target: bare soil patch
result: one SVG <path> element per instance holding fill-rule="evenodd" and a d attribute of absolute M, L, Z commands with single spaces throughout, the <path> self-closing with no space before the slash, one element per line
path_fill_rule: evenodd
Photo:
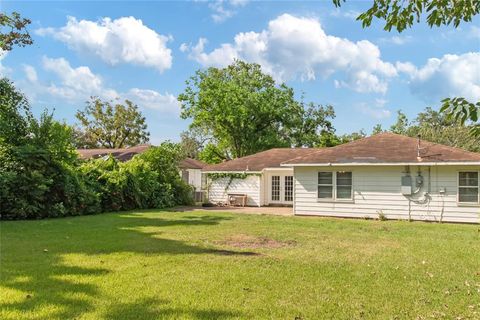
<path fill-rule="evenodd" d="M 297 243 L 293 240 L 285 241 L 280 241 L 276 240 L 266 237 L 259 237 L 248 235 L 242 234 L 238 234 L 226 238 L 225 240 L 216 242 L 219 244 L 225 245 L 238 248 L 253 248 L 251 249 L 260 248 L 280 248 L 284 247 L 293 246 Z"/>

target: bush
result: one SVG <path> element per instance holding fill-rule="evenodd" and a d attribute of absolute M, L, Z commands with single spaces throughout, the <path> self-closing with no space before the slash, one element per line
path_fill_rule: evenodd
<path fill-rule="evenodd" d="M 119 162 L 112 157 L 82 162 L 78 160 L 73 141 L 74 133 L 71 127 L 53 119 L 53 115 L 46 112 L 37 120 L 32 114 L 27 101 L 24 96 L 15 89 L 12 83 L 5 79 L 0 79 L 0 219 L 34 219 L 92 214 L 104 211 L 110 211 L 170 207 L 175 205 L 193 203 L 192 188 L 181 180 L 177 166 L 180 159 L 180 149 L 176 144 L 164 143 L 125 163 Z"/>

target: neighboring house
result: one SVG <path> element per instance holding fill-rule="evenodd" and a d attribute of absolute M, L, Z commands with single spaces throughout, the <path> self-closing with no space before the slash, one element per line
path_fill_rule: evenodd
<path fill-rule="evenodd" d="M 202 173 L 202 168 L 206 166 L 206 164 L 198 160 L 190 158 L 185 158 L 179 165 L 181 172 L 182 179 L 186 182 L 194 187 L 196 191 L 201 191 L 204 183 Z"/>
<path fill-rule="evenodd" d="M 293 175 L 293 202 L 293 213 L 297 215 L 313 215 L 360 218 L 377 218 L 381 216 L 392 219 L 402 219 L 480 223 L 480 154 L 391 133 L 383 133 L 334 147 L 314 150 L 304 149 L 305 154 L 297 155 L 298 149 L 279 149 L 291 151 L 290 159 L 281 161 L 280 165 L 268 175 L 268 170 L 255 167 L 262 174 L 258 177 L 248 177 L 244 182 L 234 181 L 230 184 L 239 192 L 249 194 L 249 205 L 268 205 L 277 202 L 270 199 L 290 199 L 290 187 L 285 181 L 287 175 Z M 210 171 L 235 171 L 228 168 L 228 163 L 241 163 L 248 156 L 234 161 L 204 168 Z M 214 192 L 210 196 L 212 201 L 222 199 L 222 180 L 212 182 Z M 277 148 L 248 157 L 254 158 L 263 157 Z"/>
<path fill-rule="evenodd" d="M 120 161 L 129 161 L 134 155 L 142 153 L 149 149 L 152 145 L 137 145 L 139 146 L 117 149 L 76 149 L 80 155 L 80 158 L 85 159 L 96 158 L 100 158 L 111 155 Z M 195 188 L 195 191 L 200 191 L 202 184 L 202 175 L 201 170 L 206 164 L 200 161 L 190 158 L 186 158 L 180 162 L 178 166 L 180 170 L 179 174 L 182 176 L 183 180 Z"/>
<path fill-rule="evenodd" d="M 279 205 L 293 205 L 293 168 L 281 167 L 281 163 L 296 157 L 309 154 L 320 149 L 309 149 L 275 148 L 252 155 L 213 165 L 206 165 L 202 171 L 208 175 L 206 188 L 208 199 L 213 203 L 225 203 L 229 194 L 242 194 L 247 195 L 247 205 L 252 206 Z M 239 178 L 235 176 L 243 176 Z"/>

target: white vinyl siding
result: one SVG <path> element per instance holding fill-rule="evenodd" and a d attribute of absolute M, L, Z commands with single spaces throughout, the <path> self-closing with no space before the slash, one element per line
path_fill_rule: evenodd
<path fill-rule="evenodd" d="M 462 206 L 457 202 L 458 188 L 458 171 L 479 171 L 479 166 L 462 167 L 458 166 L 446 166 L 430 167 L 431 176 L 429 177 L 427 167 L 421 167 L 421 171 L 424 178 L 424 183 L 420 195 L 429 189 L 430 201 L 423 202 L 423 197 L 415 196 L 410 200 L 401 194 L 401 178 L 404 174 L 405 166 L 351 167 L 335 167 L 335 171 L 352 171 L 353 201 L 347 202 L 319 201 L 318 196 L 318 171 L 332 171 L 330 167 L 296 167 L 294 172 L 295 178 L 295 214 L 365 218 L 363 217 L 377 218 L 380 211 L 390 219 L 408 219 L 436 221 L 475 222 L 480 222 L 480 206 Z M 411 170 L 416 174 L 418 168 L 412 166 Z"/>
<path fill-rule="evenodd" d="M 208 197 L 210 202 L 214 203 L 218 203 L 220 202 L 225 203 L 227 200 L 227 194 L 247 194 L 247 206 L 260 206 L 261 181 L 261 177 L 256 175 L 250 175 L 243 179 L 233 179 L 229 186 L 228 185 L 230 178 L 228 177 L 218 179 L 208 182 L 209 185 L 208 190 Z M 228 186 L 228 190 L 225 190 L 227 186 Z"/>

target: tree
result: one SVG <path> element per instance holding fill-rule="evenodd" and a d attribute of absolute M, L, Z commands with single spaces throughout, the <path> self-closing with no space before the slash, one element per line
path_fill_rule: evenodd
<path fill-rule="evenodd" d="M 378 124 L 374 126 L 372 131 L 372 135 L 378 134 L 384 132 L 384 131 L 381 124 Z"/>
<path fill-rule="evenodd" d="M 420 135 L 422 139 L 433 142 L 461 148 L 475 152 L 480 152 L 480 137 L 471 135 L 470 136 L 469 132 L 473 126 L 468 125 L 464 125 L 458 120 L 453 119 L 447 115 L 429 108 L 428 108 L 423 112 L 419 113 L 411 125 L 407 130 L 407 135 L 413 137 Z"/>
<path fill-rule="evenodd" d="M 302 100 L 300 112 L 296 117 L 296 124 L 291 129 L 290 136 L 292 146 L 297 147 L 329 147 L 335 145 L 335 130 L 330 119 L 335 118 L 335 113 L 333 107 L 329 105 L 325 107 L 310 102 L 306 107 Z"/>
<path fill-rule="evenodd" d="M 360 14 L 356 19 L 362 22 L 362 27 L 369 27 L 374 17 L 385 21 L 384 30 L 389 31 L 394 27 L 399 33 L 408 28 L 412 27 L 415 22 L 419 23 L 423 15 L 426 14 L 426 21 L 430 27 L 453 24 L 457 28 L 461 22 L 470 22 L 474 16 L 480 13 L 480 1 L 476 0 L 411 0 L 407 1 L 401 0 L 374 0 L 372 7 L 365 12 Z M 345 0 L 332 0 L 335 6 L 340 7 Z"/>
<path fill-rule="evenodd" d="M 399 134 L 405 135 L 407 132 L 409 126 L 409 122 L 407 117 L 401 110 L 397 110 L 397 120 L 395 124 L 390 127 L 390 131 L 394 133 Z"/>
<path fill-rule="evenodd" d="M 187 88 L 178 98 L 182 105 L 182 118 L 192 118 L 191 129 L 200 129 L 210 138 L 210 142 L 215 144 L 216 148 L 209 147 L 209 151 L 214 151 L 219 157 L 232 158 L 241 157 L 274 147 L 285 147 L 317 143 L 309 137 L 307 141 L 303 138 L 311 135 L 315 132 L 328 131 L 333 131 L 331 124 L 327 119 L 332 116 L 332 110 L 312 105 L 305 109 L 303 104 L 295 101 L 293 89 L 283 84 L 277 85 L 271 76 L 264 74 L 259 64 L 252 64 L 236 60 L 233 64 L 223 69 L 215 68 L 200 70 L 186 82 Z"/>
<path fill-rule="evenodd" d="M 30 24 L 31 20 L 21 17 L 19 13 L 13 12 L 10 16 L 4 13 L 0 13 L 0 49 L 4 51 L 11 51 L 14 45 L 17 45 L 23 47 L 27 45 L 31 45 L 33 41 L 30 36 L 25 27 Z"/>
<path fill-rule="evenodd" d="M 138 106 L 126 99 L 123 104 L 104 101 L 94 97 L 87 104 L 84 110 L 77 112 L 76 117 L 80 121 L 81 129 L 83 135 L 82 139 L 87 145 L 83 147 L 96 148 L 94 147 L 115 148 L 121 148 L 145 143 L 149 141 L 149 133 L 147 129 L 146 121 L 139 110 Z"/>
<path fill-rule="evenodd" d="M 350 142 L 360 139 L 365 138 L 367 135 L 363 129 L 360 130 L 360 131 L 342 135 L 338 136 L 336 136 L 335 141 L 335 145 L 339 145 Z"/>
<path fill-rule="evenodd" d="M 374 0 L 372 7 L 365 12 L 360 14 L 356 19 L 362 22 L 362 27 L 369 27 L 374 17 L 385 21 L 384 30 L 389 31 L 394 28 L 401 32 L 408 28 L 412 27 L 415 22 L 419 23 L 423 14 L 427 15 L 427 23 L 430 27 L 437 26 L 448 25 L 452 24 L 456 29 L 463 22 L 471 22 L 474 16 L 480 14 L 480 1 L 476 0 L 411 0 L 407 1 L 399 0 Z M 460 121 L 464 125 L 468 120 L 474 123 L 470 130 L 470 134 L 480 137 L 480 123 L 478 123 L 480 111 L 480 101 L 474 102 L 470 102 L 460 97 L 442 99 L 441 112 L 445 112 L 450 117 Z M 335 6 L 340 7 L 345 0 L 332 0 Z"/>

